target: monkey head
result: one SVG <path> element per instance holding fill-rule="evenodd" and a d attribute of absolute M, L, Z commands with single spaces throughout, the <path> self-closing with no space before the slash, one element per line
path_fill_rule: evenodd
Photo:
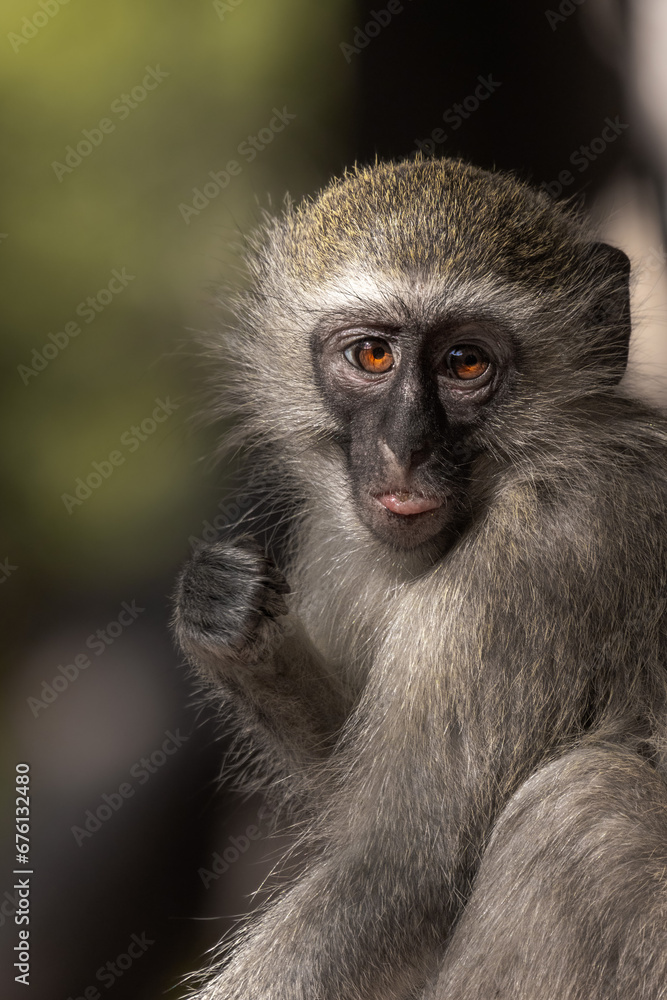
<path fill-rule="evenodd" d="M 608 394 L 625 370 L 629 334 L 629 264 L 623 253 L 596 241 L 577 217 L 508 175 L 493 174 L 452 160 L 418 160 L 358 170 L 335 182 L 315 200 L 286 208 L 255 235 L 248 258 L 251 286 L 235 299 L 235 320 L 224 344 L 231 367 L 223 393 L 226 407 L 242 417 L 243 444 L 273 444 L 313 505 L 347 519 L 348 531 L 368 531 L 395 548 L 413 548 L 449 537 L 473 510 L 477 463 L 527 461 L 571 426 L 576 409 Z"/>

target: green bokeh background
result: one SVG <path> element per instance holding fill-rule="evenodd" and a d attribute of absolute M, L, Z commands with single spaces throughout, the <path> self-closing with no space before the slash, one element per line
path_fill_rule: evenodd
<path fill-rule="evenodd" d="M 188 329 L 212 323 L 207 286 L 230 276 L 229 243 L 257 217 L 257 206 L 289 189 L 296 194 L 316 188 L 346 160 L 343 130 L 353 78 L 335 40 L 346 36 L 351 10 L 346 0 L 309 3 L 304 0 L 236 0 L 235 5 L 210 2 L 69 0 L 25 44 L 14 42 L 40 8 L 37 1 L 6 0 L 0 12 L 0 70 L 3 179 L 6 198 L 0 215 L 2 284 L 2 491 L 14 511 L 0 550 L 16 566 L 14 598 L 32 578 L 37 588 L 88 588 L 160 574 L 178 558 L 209 485 L 194 469 L 203 441 L 189 433 L 189 369 L 182 356 Z M 88 500 L 68 514 L 60 497 L 117 447 L 122 432 L 151 415 L 155 398 L 167 395 L 182 405 Z M 75 316 L 76 305 L 108 284 L 111 270 L 124 268 L 136 278 L 70 343 L 26 386 L 17 369 Z M 243 172 L 187 226 L 178 208 L 233 157 L 240 161 Z M 58 178 L 52 165 L 106 116 L 116 127 L 72 172 Z M 251 164 L 237 153 L 239 142 L 269 124 L 274 106 L 297 116 Z M 109 110 L 112 102 L 141 83 L 149 65 L 169 74 L 124 120 Z"/>

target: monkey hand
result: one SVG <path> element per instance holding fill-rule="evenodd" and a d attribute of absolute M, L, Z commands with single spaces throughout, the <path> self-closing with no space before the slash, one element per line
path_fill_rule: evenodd
<path fill-rule="evenodd" d="M 283 576 L 253 540 L 244 536 L 236 541 L 219 541 L 199 548 L 184 567 L 177 585 L 174 624 L 177 639 L 185 655 L 198 666 L 214 666 L 216 674 L 222 668 L 260 661 L 269 651 L 280 631 L 276 619 L 288 612 L 284 595 L 290 590 Z"/>

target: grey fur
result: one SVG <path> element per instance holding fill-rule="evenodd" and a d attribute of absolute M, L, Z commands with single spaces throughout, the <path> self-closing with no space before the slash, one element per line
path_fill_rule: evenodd
<path fill-rule="evenodd" d="M 258 748 L 271 784 L 301 814 L 311 857 L 305 873 L 243 931 L 227 959 L 196 993 L 198 1000 L 510 1000 L 656 1000 L 667 997 L 667 679 L 665 649 L 667 598 L 667 425 L 662 417 L 619 392 L 629 333 L 628 265 L 624 255 L 597 243 L 582 221 L 507 175 L 486 173 L 455 161 L 416 161 L 358 170 L 297 209 L 289 204 L 250 241 L 248 288 L 234 299 L 235 320 L 209 344 L 222 380 L 214 382 L 213 414 L 238 418 L 227 444 L 244 447 L 255 478 L 263 465 L 266 487 L 289 517 L 287 552 L 272 562 L 247 536 L 221 542 L 195 555 L 179 581 L 174 628 L 185 653 Z M 466 329 L 476 323 L 496 351 L 492 395 L 470 406 L 424 363 L 450 329 Z M 404 359 L 377 394 L 378 404 L 344 366 L 336 337 L 350 327 L 394 339 Z M 423 496 L 440 490 L 445 513 L 422 532 L 370 502 L 379 492 L 407 485 Z M 390 474 L 388 459 L 405 445 L 406 455 Z"/>

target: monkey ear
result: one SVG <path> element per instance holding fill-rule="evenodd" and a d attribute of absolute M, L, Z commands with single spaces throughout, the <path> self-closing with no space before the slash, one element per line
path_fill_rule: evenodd
<path fill-rule="evenodd" d="M 605 348 L 605 359 L 610 369 L 609 384 L 618 384 L 627 366 L 630 335 L 631 331 L 630 296 L 630 261 L 624 251 L 602 242 L 597 242 L 590 245 L 593 264 L 593 279 L 597 292 L 592 313 L 593 325 L 598 331 Z"/>

